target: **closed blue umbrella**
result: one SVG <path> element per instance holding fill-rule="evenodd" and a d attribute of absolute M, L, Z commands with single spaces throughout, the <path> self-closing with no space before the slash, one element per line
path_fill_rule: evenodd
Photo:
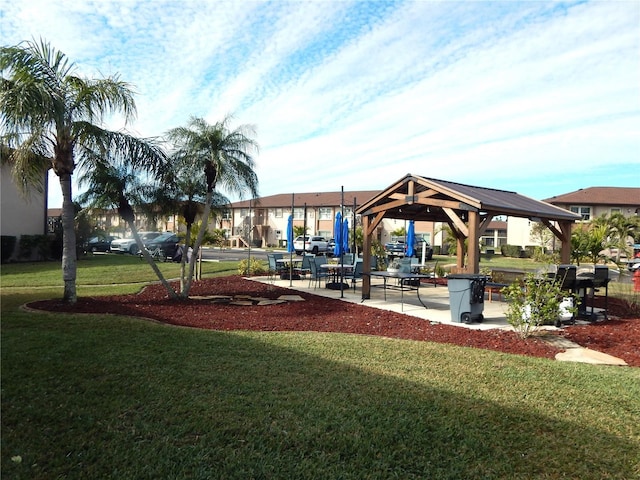
<path fill-rule="evenodd" d="M 342 216 L 339 211 L 336 216 L 335 224 L 334 229 L 334 241 L 335 239 L 334 255 L 337 256 L 341 255 L 343 252 L 342 247 L 343 249 L 342 236 Z"/>
<path fill-rule="evenodd" d="M 294 251 L 294 247 L 293 242 L 294 244 L 293 231 L 293 219 L 292 215 L 289 215 L 288 219 L 286 236 L 287 238 L 287 252 L 289 253 L 293 253 Z"/>
<path fill-rule="evenodd" d="M 407 240 L 407 248 L 406 255 L 410 257 L 414 255 L 415 233 L 415 229 L 414 222 L 412 219 L 409 223 L 409 224 L 406 242 Z"/>
<path fill-rule="evenodd" d="M 349 252 L 349 230 L 348 221 L 346 218 L 343 223 L 342 240 L 343 249 L 343 253 L 345 253 Z"/>

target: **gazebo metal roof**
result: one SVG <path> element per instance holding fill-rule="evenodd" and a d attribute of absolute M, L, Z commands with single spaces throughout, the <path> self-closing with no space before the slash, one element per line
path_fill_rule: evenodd
<path fill-rule="evenodd" d="M 449 218 L 442 208 L 447 207 L 455 211 L 477 211 L 481 217 L 503 215 L 536 219 L 546 219 L 552 221 L 572 221 L 580 220 L 580 216 L 562 208 L 510 191 L 468 185 L 442 180 L 408 174 L 360 206 L 356 212 L 363 214 L 385 211 L 384 217 L 420 221 L 448 222 Z"/>

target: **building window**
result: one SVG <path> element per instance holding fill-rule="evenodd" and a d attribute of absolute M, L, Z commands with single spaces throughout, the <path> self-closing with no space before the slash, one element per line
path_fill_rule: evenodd
<path fill-rule="evenodd" d="M 571 212 L 576 213 L 582 216 L 582 220 L 585 221 L 589 221 L 591 218 L 591 207 L 583 206 L 571 206 L 570 209 Z"/>
<path fill-rule="evenodd" d="M 299 220 L 303 220 L 304 218 L 304 209 L 302 208 L 294 208 L 293 215 L 293 219 Z"/>
<path fill-rule="evenodd" d="M 319 210 L 319 220 L 332 220 L 333 216 L 332 213 L 332 209 L 328 207 L 320 207 Z"/>
<path fill-rule="evenodd" d="M 620 208 L 611 208 L 610 210 L 610 214 L 612 215 L 617 214 L 622 214 L 622 209 Z"/>
<path fill-rule="evenodd" d="M 243 217 L 247 217 L 249 214 L 249 210 L 245 208 L 242 208 L 240 211 L 240 216 Z"/>
<path fill-rule="evenodd" d="M 227 209 L 225 209 L 222 213 L 222 219 L 225 220 L 231 220 L 231 211 Z"/>
<path fill-rule="evenodd" d="M 273 210 L 273 214 L 275 218 L 282 218 L 283 216 L 283 209 L 281 208 L 276 208 Z"/>

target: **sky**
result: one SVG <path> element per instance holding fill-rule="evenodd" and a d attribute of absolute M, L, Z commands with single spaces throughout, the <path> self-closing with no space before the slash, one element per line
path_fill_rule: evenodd
<path fill-rule="evenodd" d="M 197 116 L 213 124 L 231 114 L 231 126 L 253 125 L 260 150 L 255 157 L 260 197 L 281 193 L 384 189 L 408 174 L 512 191 L 540 200 L 591 186 L 640 186 L 640 0 L 596 2 L 381 1 L 314 0 L 308 1 L 118 0 L 0 0 L 0 36 L 3 46 L 43 38 L 75 62 L 79 76 L 93 78 L 117 75 L 135 87 L 138 116 L 127 128 L 141 137 L 157 137 Z M 49 207 L 61 207 L 60 189 L 55 177 L 50 184 Z M 122 128 L 121 118 L 110 118 L 108 127 Z"/>

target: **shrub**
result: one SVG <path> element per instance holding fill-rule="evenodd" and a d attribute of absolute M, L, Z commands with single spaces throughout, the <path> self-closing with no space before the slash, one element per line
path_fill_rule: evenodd
<path fill-rule="evenodd" d="M 43 260 L 49 258 L 51 249 L 51 239 L 46 235 L 21 235 L 19 242 L 19 256 L 24 259 L 32 259 L 35 253 L 38 260 Z"/>
<path fill-rule="evenodd" d="M 521 249 L 519 246 L 511 245 L 506 244 L 501 246 L 501 254 L 505 257 L 510 257 L 519 258 L 521 254 Z"/>
<path fill-rule="evenodd" d="M 238 264 L 238 271 L 240 275 L 259 275 L 266 274 L 268 270 L 268 266 L 266 265 L 264 261 L 255 258 L 251 258 L 250 266 L 247 259 L 241 260 Z"/>
<path fill-rule="evenodd" d="M 12 236 L 2 235 L 1 238 L 1 247 L 0 258 L 3 264 L 9 261 L 13 254 L 17 240 L 16 236 Z"/>
<path fill-rule="evenodd" d="M 527 338 L 539 329 L 543 325 L 557 324 L 559 320 L 561 303 L 564 298 L 572 298 L 572 306 L 563 308 L 567 312 L 574 316 L 577 312 L 577 297 L 561 290 L 562 280 L 537 279 L 534 274 L 528 273 L 522 283 L 517 282 L 505 287 L 502 291 L 508 303 L 507 316 L 508 321 L 521 338 Z"/>

